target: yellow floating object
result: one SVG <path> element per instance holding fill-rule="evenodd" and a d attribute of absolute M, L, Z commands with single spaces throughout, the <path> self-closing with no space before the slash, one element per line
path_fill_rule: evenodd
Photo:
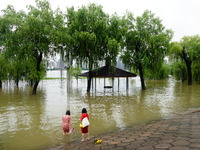
<path fill-rule="evenodd" d="M 79 126 L 82 128 L 83 128 L 83 126 L 81 122 Z"/>
<path fill-rule="evenodd" d="M 98 139 L 94 141 L 94 144 L 97 144 L 102 143 L 102 140 L 100 139 Z"/>

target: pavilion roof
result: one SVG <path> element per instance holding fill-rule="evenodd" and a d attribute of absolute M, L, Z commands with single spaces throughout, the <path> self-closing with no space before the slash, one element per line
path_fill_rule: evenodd
<path fill-rule="evenodd" d="M 97 69 L 95 69 L 91 71 L 92 73 L 92 77 L 136 77 L 137 75 L 133 73 L 120 69 L 116 67 L 110 66 L 105 66 Z M 87 77 L 89 76 L 89 72 L 85 72 L 85 73 L 78 75 L 83 77 Z"/>

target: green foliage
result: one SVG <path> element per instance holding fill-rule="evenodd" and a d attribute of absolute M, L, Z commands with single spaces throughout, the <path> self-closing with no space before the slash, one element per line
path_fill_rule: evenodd
<path fill-rule="evenodd" d="M 171 66 L 165 63 L 163 63 L 161 67 L 161 68 L 156 71 L 153 71 L 149 69 L 145 69 L 145 76 L 146 78 L 155 79 L 159 79 L 159 80 L 168 78 L 169 76 L 170 74 L 171 76 Z"/>
<path fill-rule="evenodd" d="M 199 69 L 200 67 L 200 63 L 195 63 L 193 66 L 193 75 L 194 81 L 197 81 L 195 82 L 200 83 L 200 69 Z"/>
<path fill-rule="evenodd" d="M 171 60 L 176 60 L 180 58 L 182 51 L 183 48 L 182 47 L 180 44 L 181 43 L 176 42 L 172 42 L 170 45 L 169 54 Z"/>
<path fill-rule="evenodd" d="M 73 7 L 68 9 L 66 15 L 67 21 L 68 33 L 71 38 L 68 46 L 66 49 L 66 53 L 70 53 L 73 59 L 77 59 L 76 60 L 80 66 L 83 62 L 88 64 L 90 70 L 94 68 L 98 65 L 98 61 L 106 60 L 109 65 L 116 65 L 116 58 L 119 53 L 120 49 L 120 44 L 122 40 L 122 36 L 124 29 L 122 23 L 121 18 L 116 15 L 112 15 L 111 17 L 104 13 L 101 6 L 95 4 L 91 4 L 87 6 L 87 7 L 83 6 L 76 11 L 75 11 Z"/>
<path fill-rule="evenodd" d="M 180 44 L 184 50 L 187 54 L 187 58 L 188 56 L 191 61 L 199 61 L 200 53 L 200 37 L 199 35 L 196 35 L 192 36 L 186 36 L 181 39 Z M 182 55 L 181 57 L 183 57 Z"/>
<path fill-rule="evenodd" d="M 5 56 L 8 60 L 10 66 L 8 71 L 11 72 L 9 77 L 17 82 L 20 80 L 25 79 L 23 78 L 36 82 L 33 90 L 35 94 L 37 87 L 40 80 L 44 75 L 46 70 L 44 66 L 43 59 L 44 57 L 48 57 L 53 55 L 57 52 L 56 50 L 59 42 L 62 43 L 62 36 L 60 36 L 61 30 L 60 32 L 59 27 L 63 26 L 63 21 L 61 16 L 61 12 L 57 11 L 55 15 L 50 6 L 49 2 L 45 0 L 36 0 L 36 7 L 32 6 L 28 6 L 28 13 L 22 12 L 23 11 L 16 12 L 12 6 L 9 5 L 7 9 L 3 10 L 3 14 L 0 20 L 0 24 L 4 24 L 0 29 L 1 34 L 0 39 L 3 40 L 4 38 L 4 42 L 1 42 L 3 47 L 5 51 Z"/>
<path fill-rule="evenodd" d="M 181 80 L 182 82 L 186 80 L 187 80 L 187 69 L 184 63 L 180 61 L 176 61 L 178 62 L 175 62 L 171 64 L 172 68 L 172 74 L 177 80 Z"/>
<path fill-rule="evenodd" d="M 4 54 L 2 52 L 0 55 L 0 81 L 7 80 L 8 78 L 8 66 L 9 68 L 8 63 L 6 59 Z"/>
<path fill-rule="evenodd" d="M 122 55 L 123 60 L 125 64 L 129 65 L 136 65 L 137 67 L 137 63 L 142 63 L 143 67 L 148 68 L 154 70 L 156 70 L 161 67 L 164 57 L 167 52 L 169 46 L 169 42 L 172 38 L 172 34 L 170 30 L 165 30 L 164 26 L 161 24 L 161 20 L 158 18 L 156 18 L 154 14 L 153 14 L 149 11 L 145 11 L 142 16 L 140 16 L 135 19 L 132 16 L 132 20 L 128 20 L 130 25 L 131 22 L 132 24 L 130 27 L 127 31 L 126 38 L 126 49 L 124 49 L 124 55 Z"/>
<path fill-rule="evenodd" d="M 123 61 L 128 68 L 132 68 L 139 72 L 141 78 L 145 78 L 143 76 L 153 79 L 165 79 L 170 73 L 170 67 L 164 63 L 164 58 L 168 53 L 172 62 L 172 74 L 178 79 L 185 80 L 190 75 L 188 70 L 191 68 L 195 81 L 200 82 L 200 74 L 199 70 L 200 64 L 200 39 L 199 35 L 183 37 L 180 42 L 169 43 L 172 37 L 172 31 L 167 29 L 162 25 L 162 21 L 151 12 L 147 10 L 140 16 L 135 17 L 129 12 L 125 15 L 121 17 L 115 14 L 110 16 L 104 12 L 102 6 L 94 4 L 90 4 L 87 6 L 83 6 L 76 10 L 72 7 L 67 9 L 66 14 L 62 13 L 58 8 L 55 12 L 51 9 L 50 4 L 47 0 L 36 0 L 36 6 L 28 6 L 28 12 L 16 11 L 12 6 L 8 6 L 2 13 L 0 17 L 0 81 L 8 79 L 12 79 L 16 81 L 23 80 L 34 81 L 36 89 L 39 82 L 45 75 L 46 70 L 45 65 L 45 61 L 49 56 L 53 56 L 57 53 L 61 53 L 65 61 L 72 65 L 74 59 L 77 64 L 77 68 L 70 68 L 71 75 L 76 77 L 81 73 L 80 68 L 84 62 L 88 66 L 90 71 L 98 66 L 99 61 L 106 61 L 106 65 L 116 65 L 116 58 L 121 55 Z"/>
<path fill-rule="evenodd" d="M 78 75 L 82 74 L 81 73 L 81 68 L 79 67 L 72 67 L 74 68 L 71 67 L 69 71 L 70 75 L 70 76 L 74 76 L 77 80 L 78 79 Z"/>
<path fill-rule="evenodd" d="M 174 68 L 180 68 L 179 73 L 180 75 L 181 73 L 181 78 L 184 82 L 185 79 L 188 79 L 188 84 L 192 85 L 192 80 L 197 80 L 195 81 L 199 82 L 199 73 L 198 69 L 200 57 L 200 37 L 199 35 L 196 35 L 192 36 L 187 36 L 183 37 L 179 43 L 178 42 L 174 42 L 171 44 L 170 55 L 171 59 L 175 62 L 177 62 L 182 65 Z M 178 77 L 178 72 L 177 70 L 176 77 Z M 184 62 L 185 66 L 183 68 L 183 64 Z M 194 76 L 194 79 L 192 79 L 192 76 Z M 182 62 L 180 63 L 179 61 L 180 61 Z M 188 73 L 187 74 L 187 75 L 184 74 Z"/>
<path fill-rule="evenodd" d="M 98 66 L 99 62 L 105 60 L 107 65 L 111 65 L 116 66 L 116 59 L 119 53 L 123 39 L 122 36 L 125 30 L 122 19 L 116 15 L 112 15 L 111 17 L 103 12 L 102 6 L 100 6 L 95 4 L 91 4 L 87 6 L 88 7 L 83 6 L 76 11 L 73 7 L 67 9 L 66 20 L 67 18 L 67 33 L 69 34 L 70 38 L 66 47 L 67 60 L 73 59 L 76 60 L 78 66 L 81 66 L 84 62 L 88 67 L 90 71 Z M 91 81 L 91 77 L 89 77 L 87 90 L 89 93 Z"/>
<path fill-rule="evenodd" d="M 68 9 L 66 14 L 67 20 L 68 33 L 70 36 L 70 43 L 66 49 L 66 53 L 70 53 L 70 54 L 74 60 L 75 58 L 80 66 L 83 62 L 88 63 L 89 67 L 90 71 L 94 66 L 98 64 L 98 60 L 102 60 L 104 54 L 106 43 L 106 23 L 107 15 L 103 12 L 102 7 L 103 6 L 98 6 L 94 4 L 91 4 L 87 7 L 83 6 L 76 11 L 75 11 L 73 7 Z"/>
<path fill-rule="evenodd" d="M 129 13 L 127 13 L 125 17 L 123 17 L 127 19 L 124 19 L 127 26 L 127 31 L 125 35 L 125 47 L 123 51 L 122 58 L 122 59 L 126 66 L 136 66 L 136 67 L 139 71 L 142 85 L 142 89 L 145 89 L 144 79 L 143 74 L 144 70 L 150 70 L 154 72 L 155 72 L 161 68 L 165 56 L 168 51 L 169 45 L 169 43 L 172 37 L 172 31 L 168 30 L 166 30 L 164 26 L 162 24 L 160 19 L 156 17 L 155 16 L 154 14 L 147 10 L 140 16 L 135 18 L 134 19 L 133 14 Z"/>
<path fill-rule="evenodd" d="M 34 62 L 29 62 L 28 66 L 26 66 L 26 73 L 25 80 L 29 81 L 33 81 L 40 80 L 46 76 L 46 69 L 45 62 L 43 61 L 41 62 L 40 67 L 40 71 L 37 70 L 37 66 L 36 65 L 38 64 L 34 63 L 36 61 L 30 60 Z"/>
<path fill-rule="evenodd" d="M 108 36 L 106 43 L 107 41 L 106 50 L 106 51 L 104 55 L 104 59 L 106 60 L 107 65 L 111 65 L 116 66 L 116 59 L 120 52 L 122 47 L 124 46 L 123 43 L 123 37 L 126 31 L 126 28 L 124 23 L 123 18 L 120 17 L 115 14 L 109 17 L 108 16 L 107 30 L 106 28 L 107 38 Z"/>

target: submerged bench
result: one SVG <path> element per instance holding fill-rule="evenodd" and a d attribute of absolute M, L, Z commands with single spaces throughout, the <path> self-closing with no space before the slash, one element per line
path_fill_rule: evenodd
<path fill-rule="evenodd" d="M 104 88 L 113 88 L 113 86 L 104 86 Z"/>

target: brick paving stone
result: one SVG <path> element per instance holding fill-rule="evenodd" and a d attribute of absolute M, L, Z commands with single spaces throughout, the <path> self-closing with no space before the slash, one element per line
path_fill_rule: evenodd
<path fill-rule="evenodd" d="M 143 137 L 138 137 L 137 140 L 144 140 L 148 139 L 148 137 L 142 136 Z"/>
<path fill-rule="evenodd" d="M 118 146 L 120 147 L 115 147 L 108 150 L 126 150 L 126 148 L 124 147 Z"/>
<path fill-rule="evenodd" d="M 154 150 L 155 148 L 151 146 L 144 146 L 146 147 L 141 147 L 136 150 Z"/>
<path fill-rule="evenodd" d="M 154 141 L 157 142 L 161 141 L 161 138 L 159 137 L 150 137 L 148 138 L 150 141 Z"/>
<path fill-rule="evenodd" d="M 176 146 L 169 149 L 172 150 L 189 150 L 191 149 L 185 146 Z"/>
<path fill-rule="evenodd" d="M 136 139 L 140 137 L 141 136 L 132 135 L 128 138 Z"/>
<path fill-rule="evenodd" d="M 199 148 L 200 150 L 200 143 L 193 143 L 188 146 L 191 148 Z"/>
<path fill-rule="evenodd" d="M 191 143 L 188 141 L 181 141 L 177 140 L 179 141 L 175 141 L 171 144 L 176 145 L 181 145 L 179 146 L 185 145 L 189 145 Z"/>
<path fill-rule="evenodd" d="M 105 140 L 102 139 L 103 141 L 101 144 L 103 143 L 107 145 L 109 145 L 107 144 L 113 141 Z"/>
<path fill-rule="evenodd" d="M 126 146 L 126 149 L 129 150 L 136 149 L 136 150 L 140 148 L 141 147 L 143 147 L 139 144 L 133 144 L 131 143 L 130 145 Z"/>
<path fill-rule="evenodd" d="M 121 142 L 123 143 L 129 143 L 137 140 L 131 138 L 130 139 L 126 139 Z"/>
<path fill-rule="evenodd" d="M 200 138 L 198 139 L 190 139 L 189 141 L 192 143 L 200 143 Z"/>
<path fill-rule="evenodd" d="M 112 141 L 108 143 L 108 145 L 119 144 L 122 142 L 120 141 Z"/>
<path fill-rule="evenodd" d="M 140 135 L 141 136 L 143 137 L 144 136 L 150 136 L 152 134 L 147 132 Z"/>
<path fill-rule="evenodd" d="M 119 145 L 117 144 L 116 146 L 121 146 L 125 147 L 131 144 L 129 143 L 120 143 Z"/>
<path fill-rule="evenodd" d="M 179 137 L 174 140 L 185 141 L 189 141 L 191 139 L 188 137 Z"/>
<path fill-rule="evenodd" d="M 108 150 L 114 147 L 111 145 L 107 145 L 109 146 L 103 146 L 99 148 L 102 150 Z M 93 150 L 92 148 L 91 150 Z"/>
<path fill-rule="evenodd" d="M 163 144 L 168 143 L 169 144 L 175 141 L 171 139 L 166 139 L 168 138 L 164 139 L 160 140 L 162 141 L 158 141 L 158 143 Z"/>
<path fill-rule="evenodd" d="M 104 136 L 104 139 L 110 139 L 112 137 L 110 136 Z"/>
<path fill-rule="evenodd" d="M 127 135 L 121 135 L 120 138 L 125 138 L 126 139 L 131 137 L 132 136 L 125 134 Z"/>
<path fill-rule="evenodd" d="M 133 142 L 131 142 L 131 144 L 140 145 L 146 142 L 143 140 L 138 140 L 140 141 L 137 140 Z"/>
<path fill-rule="evenodd" d="M 154 147 L 156 148 L 163 148 L 161 149 L 165 148 L 163 149 L 168 149 L 173 146 L 170 144 L 159 144 Z"/>
<path fill-rule="evenodd" d="M 157 142 L 152 141 L 148 141 L 146 142 L 140 145 L 144 146 L 147 146 L 152 147 L 158 144 Z"/>

